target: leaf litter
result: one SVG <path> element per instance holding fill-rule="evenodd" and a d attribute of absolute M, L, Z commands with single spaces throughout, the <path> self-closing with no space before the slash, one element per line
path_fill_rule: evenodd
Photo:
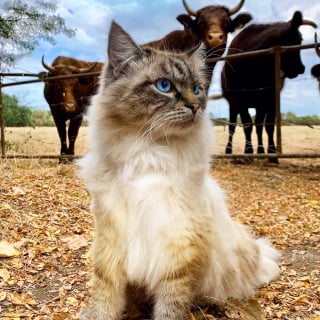
<path fill-rule="evenodd" d="M 89 278 L 91 269 L 90 250 L 93 233 L 93 221 L 89 208 L 90 200 L 82 182 L 77 176 L 77 169 L 75 165 L 57 165 L 57 161 L 45 160 L 3 160 L 0 164 L 1 179 L 0 184 L 0 320 L 21 319 L 76 319 L 81 307 L 88 303 L 90 292 Z M 282 160 L 279 166 L 266 165 L 265 161 L 256 161 L 249 165 L 235 165 L 226 160 L 215 160 L 211 173 L 225 189 L 231 214 L 237 220 L 247 225 L 257 237 L 265 237 L 283 253 L 280 261 L 281 275 L 277 280 L 257 291 L 256 295 L 247 301 L 229 300 L 225 302 L 213 300 L 210 306 L 195 306 L 189 318 L 197 320 L 204 319 L 233 319 L 258 320 L 262 319 L 313 320 L 320 320 L 320 160 Z M 127 319 L 142 319 L 151 315 L 132 309 L 132 317 L 127 313 Z"/>

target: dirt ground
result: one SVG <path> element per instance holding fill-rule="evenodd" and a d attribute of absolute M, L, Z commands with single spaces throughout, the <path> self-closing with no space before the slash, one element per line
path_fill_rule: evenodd
<path fill-rule="evenodd" d="M 0 159 L 0 319 L 77 319 L 77 312 L 88 302 L 90 290 L 89 279 L 91 267 L 90 248 L 93 232 L 92 218 L 89 208 L 89 196 L 77 174 L 77 167 L 73 164 L 58 164 L 58 160 L 43 160 L 35 158 L 30 160 L 20 159 Z M 215 159 L 213 163 L 211 173 L 223 187 L 226 193 L 231 214 L 237 220 L 247 225 L 257 237 L 266 237 L 282 254 L 280 261 L 281 274 L 279 279 L 260 289 L 249 302 L 230 300 L 224 303 L 214 300 L 215 308 L 195 309 L 189 319 L 255 319 L 320 320 L 320 159 L 281 159 L 279 165 L 271 165 L 265 160 L 256 160 L 249 164 L 236 165 L 230 160 Z M 8 129 L 6 134 L 8 154 L 57 154 L 59 149 L 55 128 L 45 129 Z M 307 152 L 320 153 L 319 128 L 295 127 L 285 127 L 283 131 L 283 148 L 285 152 L 300 153 Z M 213 152 L 217 154 L 223 153 L 227 134 L 222 126 L 215 129 L 217 145 Z M 87 151 L 85 144 L 86 128 L 81 128 L 77 149 L 78 155 Z M 242 133 L 238 128 L 235 144 L 240 153 L 243 147 Z M 131 318 L 142 319 L 142 315 L 137 313 Z"/>

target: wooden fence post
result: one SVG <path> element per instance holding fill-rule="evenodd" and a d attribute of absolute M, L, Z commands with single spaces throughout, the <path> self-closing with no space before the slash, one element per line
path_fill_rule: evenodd
<path fill-rule="evenodd" d="M 2 92 L 1 87 L 2 89 L 2 85 L 1 76 L 0 78 L 0 128 L 1 134 L 0 132 L 1 140 L 1 153 L 2 157 L 5 157 L 5 142 L 4 125 L 5 127 L 4 120 L 3 112 L 4 110 L 3 105 Z"/>
<path fill-rule="evenodd" d="M 281 123 L 281 116 L 280 97 L 280 93 L 282 85 L 281 78 L 281 64 L 280 66 L 281 60 L 281 47 L 277 45 L 274 49 L 275 65 L 275 95 L 276 127 L 276 147 L 277 153 L 282 153 L 282 144 Z"/>

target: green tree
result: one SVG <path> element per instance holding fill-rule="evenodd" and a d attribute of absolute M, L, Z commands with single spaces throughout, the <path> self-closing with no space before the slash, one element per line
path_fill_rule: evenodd
<path fill-rule="evenodd" d="M 298 116 L 293 112 L 287 112 L 282 114 L 282 125 L 306 125 L 310 126 L 315 125 L 320 125 L 320 118 L 318 115 L 314 114 L 315 115 Z"/>
<path fill-rule="evenodd" d="M 69 37 L 74 36 L 75 30 L 66 27 L 64 19 L 55 13 L 57 7 L 52 1 L 46 0 L 0 0 L 0 70 L 4 67 L 12 66 L 18 58 L 33 51 L 39 44 L 40 40 L 55 44 L 54 36 L 62 33 Z"/>
<path fill-rule="evenodd" d="M 19 99 L 15 96 L 10 96 L 6 94 L 3 94 L 3 116 L 5 125 L 9 127 L 16 127 L 33 126 L 32 121 L 32 110 L 30 107 L 20 106 L 18 100 Z"/>
<path fill-rule="evenodd" d="M 51 127 L 55 125 L 51 114 L 50 110 L 33 110 L 31 120 L 33 126 L 38 127 Z"/>
<path fill-rule="evenodd" d="M 310 116 L 305 116 L 299 117 L 298 125 L 306 125 L 310 126 L 314 125 L 318 125 L 320 124 L 320 120 L 318 116 L 316 115 L 308 115 Z"/>

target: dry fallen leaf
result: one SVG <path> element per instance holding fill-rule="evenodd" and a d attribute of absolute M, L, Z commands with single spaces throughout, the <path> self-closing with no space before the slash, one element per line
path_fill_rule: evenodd
<path fill-rule="evenodd" d="M 12 194 L 15 195 L 25 195 L 25 192 L 22 188 L 15 186 L 12 188 Z"/>
<path fill-rule="evenodd" d="M 77 250 L 83 247 L 89 246 L 87 241 L 84 237 L 83 235 L 73 235 L 71 236 L 66 236 L 61 238 L 62 241 L 66 243 L 69 249 L 73 250 Z"/>
<path fill-rule="evenodd" d="M 0 281 L 2 278 L 3 282 L 7 282 L 10 277 L 10 273 L 6 268 L 2 268 L 1 270 L 0 268 Z"/>
<path fill-rule="evenodd" d="M 27 305 L 36 305 L 37 303 L 33 298 L 31 293 L 29 292 L 25 293 L 13 293 L 9 294 L 8 300 L 14 304 L 15 305 L 22 305 L 20 306 Z"/>
<path fill-rule="evenodd" d="M 245 301 L 234 299 L 228 299 L 226 305 L 226 315 L 227 315 L 232 319 L 258 320 L 264 320 L 264 317 L 263 310 L 257 300 L 253 299 L 248 299 L 250 300 Z"/>
<path fill-rule="evenodd" d="M 68 313 L 64 312 L 60 312 L 58 313 L 54 313 L 52 316 L 53 320 L 63 320 L 68 319 L 69 315 Z"/>
<path fill-rule="evenodd" d="M 7 294 L 5 291 L 0 291 L 0 302 L 6 300 Z"/>
<path fill-rule="evenodd" d="M 0 257 L 4 257 L 4 258 L 17 256 L 20 255 L 20 252 L 15 249 L 14 245 L 4 240 L 3 240 L 1 241 L 0 242 Z"/>
<path fill-rule="evenodd" d="M 28 318 L 26 319 L 30 319 L 31 318 L 31 314 L 21 313 L 2 313 L 3 317 L 8 317 L 10 319 L 18 320 L 22 318 L 23 319 Z"/>

